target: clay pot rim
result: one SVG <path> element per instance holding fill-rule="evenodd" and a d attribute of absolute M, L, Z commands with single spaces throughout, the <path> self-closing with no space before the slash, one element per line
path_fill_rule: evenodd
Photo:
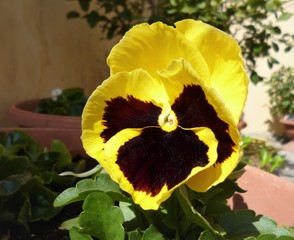
<path fill-rule="evenodd" d="M 294 125 L 294 119 L 281 118 L 279 119 L 280 123 L 288 125 Z"/>
<path fill-rule="evenodd" d="M 60 119 L 69 117 L 78 121 L 81 121 L 81 117 L 79 116 L 73 116 L 57 115 L 49 114 L 34 112 L 34 110 L 37 106 L 38 102 L 45 99 L 50 99 L 48 98 L 39 98 L 37 99 L 33 99 L 21 101 L 11 105 L 10 106 L 8 110 L 9 112 L 12 111 L 16 111 L 22 113 L 29 112 L 37 117 L 37 115 L 40 119 L 43 115 L 44 118 L 48 118 L 48 116 L 54 116 L 54 118 L 60 118 Z M 35 105 L 35 107 L 31 108 L 26 106 L 29 104 L 30 105 Z"/>
<path fill-rule="evenodd" d="M 32 127 L 39 128 L 37 127 L 46 128 L 68 128 L 70 129 L 81 128 L 81 116 L 67 116 L 47 114 L 34 112 L 34 110 L 37 106 L 38 102 L 42 99 L 30 99 L 32 100 L 27 100 L 19 102 L 15 104 L 10 105 L 7 111 L 7 115 L 10 120 L 21 127 Z"/>

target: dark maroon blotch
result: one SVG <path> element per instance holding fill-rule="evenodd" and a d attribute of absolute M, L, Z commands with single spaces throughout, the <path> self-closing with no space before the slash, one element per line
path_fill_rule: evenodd
<path fill-rule="evenodd" d="M 229 134 L 229 125 L 218 117 L 217 113 L 213 107 L 207 100 L 204 92 L 200 86 L 196 85 L 189 85 L 185 86 L 183 91 L 172 106 L 172 109 L 175 113 L 178 119 L 179 125 L 185 128 L 202 127 L 207 127 L 211 129 L 215 135 L 215 136 L 218 141 L 218 145 L 217 149 L 218 157 L 217 162 L 220 163 L 224 162 L 233 152 L 234 143 Z"/>
<path fill-rule="evenodd" d="M 165 184 L 170 189 L 187 178 L 193 168 L 198 166 L 203 167 L 208 164 L 208 155 L 207 157 L 208 147 L 191 131 L 183 130 L 180 128 L 168 133 L 163 131 L 159 128 L 147 128 L 142 130 L 142 134 L 134 138 L 127 142 L 119 149 L 116 162 L 125 176 L 133 186 L 136 191 L 142 191 L 149 193 L 153 196 L 157 195 Z"/>
<path fill-rule="evenodd" d="M 103 123 L 106 127 L 101 134 L 101 136 L 106 143 L 109 139 L 113 136 L 120 131 L 127 128 L 143 128 L 149 126 L 158 126 L 158 117 L 161 113 L 161 109 L 150 102 L 145 102 L 135 98 L 132 96 L 127 96 L 127 98 L 119 97 L 106 101 L 107 105 L 104 110 Z"/>

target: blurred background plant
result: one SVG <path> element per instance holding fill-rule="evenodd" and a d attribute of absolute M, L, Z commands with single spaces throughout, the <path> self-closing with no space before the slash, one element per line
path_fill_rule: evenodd
<path fill-rule="evenodd" d="M 55 115 L 74 116 L 81 116 L 84 106 L 86 103 L 88 98 L 84 93 L 84 89 L 82 88 L 77 87 L 73 88 L 61 89 L 57 88 L 52 90 L 52 98 L 44 99 L 41 100 L 36 110 L 35 111 L 39 113 L 51 114 Z"/>
<path fill-rule="evenodd" d="M 243 55 L 250 73 L 250 78 L 253 83 L 261 82 L 264 78 L 256 71 L 256 60 L 260 57 L 265 57 L 270 68 L 279 63 L 273 56 L 272 52 L 279 52 L 282 46 L 285 52 L 289 52 L 293 48 L 294 42 L 294 35 L 282 32 L 276 22 L 288 20 L 293 14 L 285 11 L 283 7 L 285 3 L 293 1 L 269 0 L 231 0 L 227 1 L 219 0 L 200 0 L 196 1 L 190 0 L 97 0 L 71 0 L 78 1 L 80 7 L 80 11 L 70 11 L 67 15 L 68 19 L 80 18 L 85 19 L 91 28 L 97 27 L 101 29 L 106 38 L 110 39 L 117 35 L 122 35 L 135 24 L 143 22 L 150 22 L 161 21 L 172 26 L 177 21 L 187 18 L 198 19 L 210 24 L 232 35 L 239 43 L 243 51 Z"/>
<path fill-rule="evenodd" d="M 268 86 L 268 93 L 270 101 L 270 110 L 273 117 L 282 117 L 286 115 L 294 115 L 294 67 L 281 66 L 278 70 L 273 73 L 269 79 L 265 82 Z"/>
<path fill-rule="evenodd" d="M 76 183 L 76 178 L 72 176 L 60 177 L 59 172 L 68 171 L 80 172 L 85 170 L 86 162 L 83 158 L 77 156 L 73 158 L 66 147 L 61 141 L 57 140 L 52 141 L 52 146 L 48 149 L 44 148 L 27 134 L 20 131 L 15 131 L 8 133 L 0 132 L 0 232 L 0 239 L 9 234 L 12 239 L 45 239 L 44 236 L 32 238 L 32 234 L 40 231 L 43 235 L 48 233 L 48 239 L 56 234 L 60 234 L 57 227 L 60 222 L 69 214 L 59 208 L 54 208 L 53 202 L 57 195 L 66 188 L 72 186 Z M 56 240 L 62 238 L 52 238 Z"/>
<path fill-rule="evenodd" d="M 242 144 L 243 151 L 243 155 L 242 160 L 246 163 L 264 170 L 268 172 L 273 173 L 278 169 L 282 167 L 286 162 L 286 158 L 278 153 L 280 149 L 277 148 L 271 145 L 264 140 L 255 138 L 248 136 L 244 136 L 243 139 L 243 146 Z"/>

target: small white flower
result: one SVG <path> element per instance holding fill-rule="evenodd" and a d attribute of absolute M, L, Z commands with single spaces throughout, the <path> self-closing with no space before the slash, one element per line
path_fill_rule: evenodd
<path fill-rule="evenodd" d="M 51 91 L 52 100 L 55 101 L 57 100 L 58 96 L 62 94 L 63 90 L 60 88 L 56 88 Z"/>

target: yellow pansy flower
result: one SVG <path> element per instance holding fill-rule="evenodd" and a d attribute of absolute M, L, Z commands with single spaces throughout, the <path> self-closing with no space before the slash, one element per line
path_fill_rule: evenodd
<path fill-rule="evenodd" d="M 175 23 L 175 28 L 159 22 L 151 25 L 145 23 L 133 27 L 112 50 L 108 58 L 111 74 L 91 95 L 84 109 L 82 117 L 82 139 L 85 150 L 92 157 L 98 160 L 113 180 L 119 183 L 120 187 L 131 195 L 134 201 L 144 209 L 157 209 L 172 193 L 175 188 L 184 183 L 196 191 L 205 191 L 224 180 L 238 164 L 240 152 L 240 138 L 237 126 L 246 99 L 248 82 L 238 44 L 230 36 L 200 21 L 185 20 Z"/>

